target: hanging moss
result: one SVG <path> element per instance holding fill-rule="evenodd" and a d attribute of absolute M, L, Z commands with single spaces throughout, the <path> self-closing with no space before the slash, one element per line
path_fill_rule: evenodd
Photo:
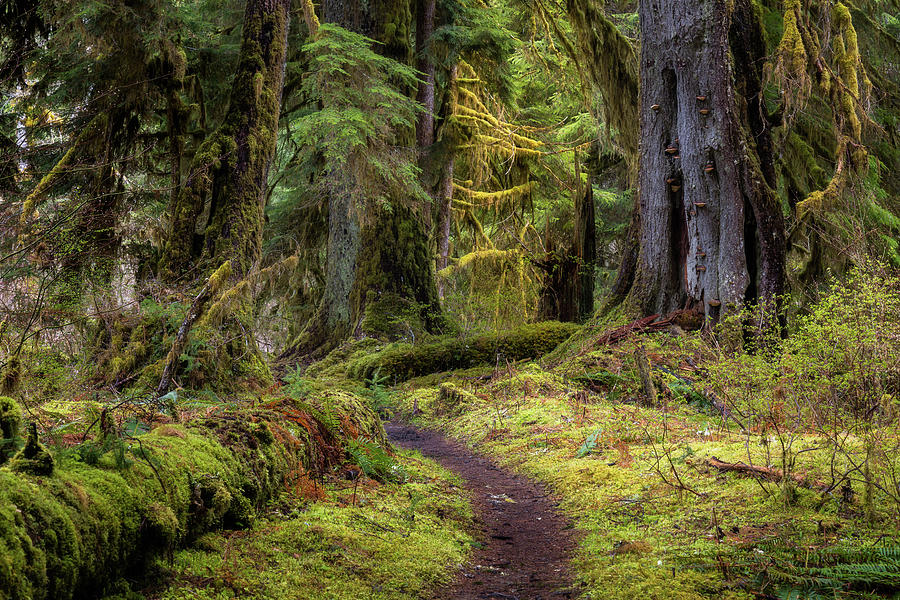
<path fill-rule="evenodd" d="M 638 93 L 639 85 L 638 64 L 634 46 L 604 14 L 601 8 L 602 3 L 595 0 L 567 0 L 567 8 L 577 39 L 580 52 L 587 60 L 587 71 L 590 81 L 601 92 L 606 120 L 615 130 L 623 152 L 636 164 L 639 134 Z"/>
<path fill-rule="evenodd" d="M 387 377 L 389 381 L 400 381 L 432 373 L 467 368 L 482 364 L 494 364 L 499 360 L 504 367 L 506 362 L 538 357 L 550 351 L 581 328 L 577 324 L 545 322 L 524 326 L 515 330 L 493 335 L 484 335 L 466 339 L 447 339 L 437 342 L 418 345 L 399 345 L 352 361 L 348 368 L 348 376 L 360 380 L 370 379 L 377 370 L 380 377 Z"/>

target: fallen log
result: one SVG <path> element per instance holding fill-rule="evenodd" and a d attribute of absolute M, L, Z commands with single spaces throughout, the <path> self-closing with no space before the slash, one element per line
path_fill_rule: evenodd
<path fill-rule="evenodd" d="M 476 336 L 468 338 L 448 338 L 432 343 L 394 347 L 351 361 L 347 373 L 349 377 L 359 380 L 371 379 L 376 372 L 392 383 L 434 373 L 483 365 L 503 364 L 507 361 L 536 358 L 551 351 L 582 327 L 576 324 L 548 321 L 520 327 L 514 330 L 497 334 Z"/>
<path fill-rule="evenodd" d="M 82 445 L 49 454 L 32 427 L 24 449 L 0 467 L 0 600 L 67 600 L 99 597 L 120 579 L 141 574 L 153 559 L 186 545 L 209 530 L 250 525 L 255 510 L 302 478 L 315 477 L 344 458 L 344 442 L 363 434 L 379 442 L 385 440 L 380 421 L 363 401 L 346 392 L 330 391 L 299 400 L 284 397 L 257 408 L 235 408 L 186 424 L 164 424 L 136 437 L 110 431 Z"/>
<path fill-rule="evenodd" d="M 603 332 L 595 341 L 593 345 L 613 344 L 633 334 L 637 334 L 664 331 L 675 325 L 686 331 L 699 329 L 703 321 L 703 315 L 696 310 L 688 309 L 680 309 L 664 315 L 656 314 L 641 318 L 616 328 Z"/>

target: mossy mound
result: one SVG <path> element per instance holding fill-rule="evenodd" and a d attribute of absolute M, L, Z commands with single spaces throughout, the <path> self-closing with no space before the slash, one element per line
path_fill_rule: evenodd
<path fill-rule="evenodd" d="M 344 392 L 299 400 L 283 398 L 254 409 L 231 409 L 186 426 L 166 424 L 136 438 L 115 438 L 95 442 L 95 453 L 79 453 L 80 446 L 57 454 L 55 459 L 33 439 L 20 454 L 24 455 L 30 446 L 51 458 L 51 469 L 12 469 L 19 456 L 0 469 L 0 600 L 89 598 L 97 595 L 121 577 L 141 570 L 153 558 L 189 543 L 209 530 L 250 525 L 256 509 L 287 487 L 301 474 L 320 472 L 343 459 L 347 440 L 360 436 L 383 441 L 380 423 L 365 403 Z"/>
<path fill-rule="evenodd" d="M 15 452 L 22 418 L 21 409 L 13 399 L 5 396 L 0 396 L 0 465 L 7 461 Z"/>
<path fill-rule="evenodd" d="M 432 373 L 472 367 L 481 364 L 493 364 L 498 360 L 505 362 L 537 357 L 549 352 L 581 328 L 577 324 L 554 322 L 543 322 L 524 326 L 515 330 L 492 335 L 485 335 L 464 339 L 453 338 L 420 345 L 398 345 L 352 361 L 348 369 L 348 376 L 358 380 L 370 379 L 377 370 L 380 377 L 387 377 L 388 381 L 397 382 Z"/>

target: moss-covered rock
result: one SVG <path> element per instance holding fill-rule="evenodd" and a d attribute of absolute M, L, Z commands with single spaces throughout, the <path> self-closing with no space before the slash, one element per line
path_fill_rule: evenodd
<path fill-rule="evenodd" d="M 396 382 L 431 373 L 470 367 L 481 364 L 492 364 L 498 360 L 517 360 L 537 357 L 550 351 L 581 328 L 574 323 L 544 322 L 525 326 L 511 331 L 493 335 L 485 335 L 464 339 L 452 338 L 420 345 L 398 345 L 355 360 L 349 365 L 348 374 L 351 378 L 362 380 L 371 378 L 376 371 L 390 380 Z"/>

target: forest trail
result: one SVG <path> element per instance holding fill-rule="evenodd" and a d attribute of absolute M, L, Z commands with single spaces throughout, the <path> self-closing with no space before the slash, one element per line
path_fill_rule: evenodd
<path fill-rule="evenodd" d="M 460 600 L 559 600 L 575 597 L 567 562 L 575 545 L 571 527 L 556 508 L 556 503 L 543 487 L 527 478 L 509 473 L 485 458 L 476 455 L 460 444 L 449 440 L 437 433 L 398 423 L 391 423 L 384 426 L 392 442 L 402 447 L 418 451 L 435 460 L 461 477 L 470 491 L 481 528 L 481 540 L 486 546 L 474 552 L 469 562 L 451 585 L 437 594 L 435 598 Z"/>

